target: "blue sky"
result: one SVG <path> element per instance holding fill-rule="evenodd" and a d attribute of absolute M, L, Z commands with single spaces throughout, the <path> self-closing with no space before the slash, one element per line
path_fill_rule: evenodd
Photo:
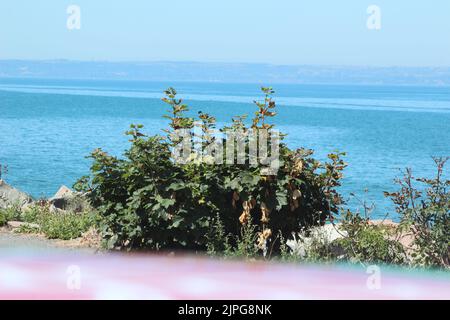
<path fill-rule="evenodd" d="M 0 59 L 54 59 L 132 61 L 192 61 L 249 62 L 283 64 L 344 65 L 388 66 L 450 66 L 450 0 L 344 0 L 340 1 L 332 0 L 221 0 L 74 0 L 70 1 L 56 0 L 0 0 Z M 81 9 L 81 29 L 69 31 L 66 27 L 67 5 L 78 4 Z M 366 25 L 367 17 L 367 7 L 374 4 L 381 8 L 381 30 L 369 30 Z"/>

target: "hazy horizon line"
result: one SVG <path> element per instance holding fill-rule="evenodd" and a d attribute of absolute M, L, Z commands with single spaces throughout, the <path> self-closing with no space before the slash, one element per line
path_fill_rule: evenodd
<path fill-rule="evenodd" d="M 226 61 L 212 61 L 190 60 L 112 60 L 102 59 L 94 60 L 72 59 L 59 58 L 45 59 L 30 59 L 8 58 L 0 58 L 0 62 L 57 62 L 90 63 L 109 63 L 113 64 L 115 63 L 119 64 L 121 63 L 138 64 L 142 63 L 146 64 L 167 63 L 175 63 L 210 64 L 233 65 L 258 65 L 282 67 L 325 67 L 332 68 L 336 67 L 341 68 L 360 68 L 387 69 L 402 68 L 406 69 L 408 68 L 445 69 L 449 69 L 450 65 L 446 66 L 430 65 L 370 65 L 348 64 L 325 64 L 297 63 L 293 64 L 289 63 L 254 62 L 248 62 L 242 61 L 238 62 Z"/>
<path fill-rule="evenodd" d="M 139 61 L 85 60 L 53 59 L 32 60 L 10 59 L 0 60 L 0 78 L 7 78 L 88 79 L 142 80 L 149 81 L 171 81 L 241 83 L 313 83 L 322 84 L 341 83 L 349 84 L 414 85 L 450 86 L 450 67 L 424 66 L 395 66 L 339 65 L 281 65 L 270 63 L 216 62 L 155 60 Z"/>

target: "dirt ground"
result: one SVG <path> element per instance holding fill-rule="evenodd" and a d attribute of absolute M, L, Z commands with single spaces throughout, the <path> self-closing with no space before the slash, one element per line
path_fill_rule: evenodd
<path fill-rule="evenodd" d="M 14 249 L 49 251 L 77 251 L 85 253 L 93 253 L 97 252 L 97 249 L 83 246 L 78 239 L 65 241 L 66 240 L 58 240 L 48 239 L 41 235 L 29 234 L 21 234 L 13 232 L 6 228 L 0 228 L 0 250 L 9 249 Z"/>

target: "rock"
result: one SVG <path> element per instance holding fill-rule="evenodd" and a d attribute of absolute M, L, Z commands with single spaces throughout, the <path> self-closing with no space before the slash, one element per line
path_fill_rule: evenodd
<path fill-rule="evenodd" d="M 22 207 L 32 202 L 32 198 L 29 195 L 14 188 L 2 180 L 0 180 L 0 208 L 5 208 L 16 205 Z"/>
<path fill-rule="evenodd" d="M 91 209 L 90 203 L 86 196 L 80 193 L 75 192 L 65 186 L 61 186 L 57 193 L 53 197 L 49 199 L 50 206 L 50 210 L 53 212 L 68 211 L 77 213 L 87 211 Z"/>
<path fill-rule="evenodd" d="M 54 206 L 56 205 L 51 204 L 49 207 L 49 212 L 55 214 L 65 213 L 63 212 L 65 211 L 56 207 Z"/>
<path fill-rule="evenodd" d="M 18 221 L 9 221 L 8 223 L 7 221 L 7 226 L 12 229 L 17 229 L 22 227 L 35 228 L 39 228 L 41 227 L 37 224 L 33 223 L 22 222 Z"/>
<path fill-rule="evenodd" d="M 398 227 L 399 224 L 389 219 L 385 219 L 383 220 L 371 220 L 370 219 L 369 224 L 373 225 L 377 225 L 390 227 L 394 228 Z"/>
<path fill-rule="evenodd" d="M 316 230 L 320 230 L 319 231 L 328 243 L 330 243 L 338 239 L 339 239 L 343 238 L 347 236 L 347 232 L 343 230 L 340 224 L 336 224 L 334 225 L 330 223 L 329 224 L 325 224 L 324 226 L 316 228 Z"/>
<path fill-rule="evenodd" d="M 62 198 L 71 196 L 75 193 L 73 191 L 64 185 L 62 185 L 53 197 L 49 199 L 50 201 L 54 199 Z"/>
<path fill-rule="evenodd" d="M 335 254 L 342 254 L 342 249 L 338 246 L 334 244 L 334 241 L 347 236 L 346 232 L 340 229 L 340 225 L 326 224 L 327 225 L 311 228 L 308 236 L 304 233 L 293 234 L 293 239 L 286 241 L 286 245 L 290 248 L 293 254 L 298 256 L 302 258 L 306 257 L 308 252 L 310 251 L 312 247 L 318 244 L 330 246 L 330 250 L 331 248 Z"/>

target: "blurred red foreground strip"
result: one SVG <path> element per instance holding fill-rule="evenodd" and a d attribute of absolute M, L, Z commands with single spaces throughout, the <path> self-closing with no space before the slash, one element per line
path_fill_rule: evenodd
<path fill-rule="evenodd" d="M 296 265 L 258 262 L 251 263 L 216 260 L 192 256 L 172 257 L 156 255 L 102 254 L 98 255 L 26 253 L 6 250 L 0 253 L 0 299 L 237 299 L 429 299 L 450 299 L 450 278 L 448 273 L 416 272 L 380 267 L 365 268 L 361 267 Z"/>

